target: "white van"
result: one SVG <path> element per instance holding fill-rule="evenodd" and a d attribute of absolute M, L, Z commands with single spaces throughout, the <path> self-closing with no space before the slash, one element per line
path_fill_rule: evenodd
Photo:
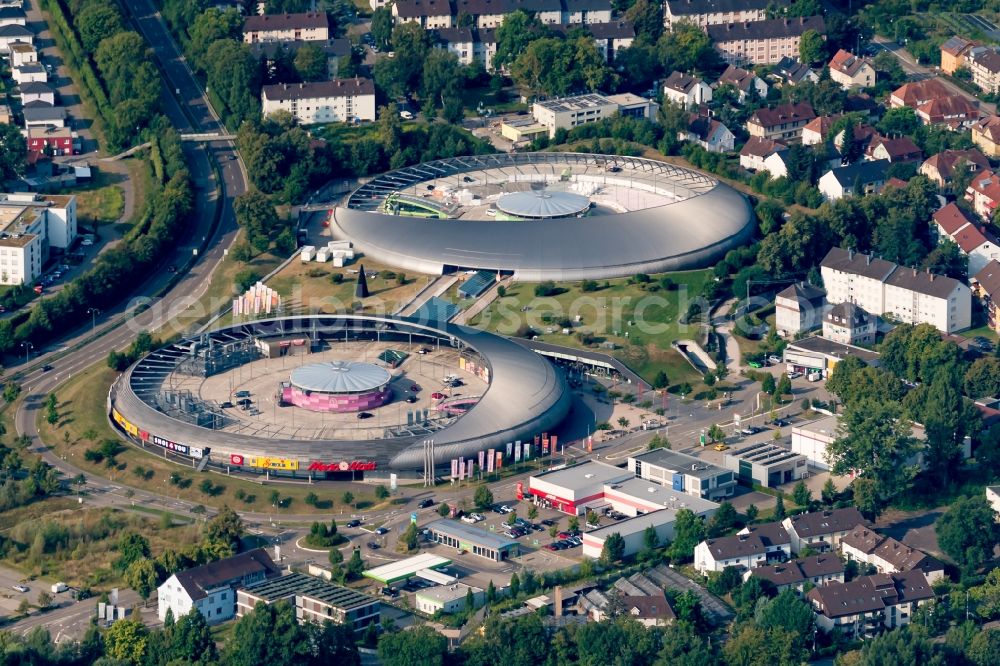
<path fill-rule="evenodd" d="M 808 381 L 813 382 L 819 382 L 822 378 L 822 374 L 819 372 L 811 372 L 807 377 Z"/>

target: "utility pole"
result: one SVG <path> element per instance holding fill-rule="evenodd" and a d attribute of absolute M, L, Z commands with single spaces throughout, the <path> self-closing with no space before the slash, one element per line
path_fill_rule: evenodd
<path fill-rule="evenodd" d="M 87 313 L 92 314 L 92 333 L 96 328 L 96 314 L 98 314 L 102 311 L 96 308 L 92 307 L 87 309 Z"/>

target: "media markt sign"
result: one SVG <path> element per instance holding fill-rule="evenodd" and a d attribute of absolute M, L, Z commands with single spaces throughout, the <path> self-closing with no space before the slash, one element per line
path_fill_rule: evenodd
<path fill-rule="evenodd" d="M 309 471 L 325 472 L 374 471 L 377 467 L 376 461 L 361 461 L 355 460 L 353 461 L 347 461 L 327 463 L 319 461 L 312 461 L 308 468 Z"/>

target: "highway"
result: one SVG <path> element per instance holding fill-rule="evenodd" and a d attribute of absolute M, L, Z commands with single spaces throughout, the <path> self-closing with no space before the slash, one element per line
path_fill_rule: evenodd
<path fill-rule="evenodd" d="M 231 140 L 211 144 L 185 143 L 184 150 L 195 187 L 195 212 L 192 225 L 172 257 L 162 263 L 176 265 L 181 272 L 176 275 L 164 270 L 157 271 L 135 290 L 131 299 L 111 312 L 101 313 L 104 320 L 97 328 L 104 334 L 87 343 L 92 336 L 91 326 L 86 327 L 43 352 L 20 378 L 26 397 L 14 416 L 17 433 L 29 436 L 35 449 L 49 463 L 68 476 L 76 476 L 80 471 L 54 456 L 39 440 L 36 424 L 37 412 L 45 396 L 59 385 L 96 362 L 103 362 L 110 351 L 125 348 L 139 331 L 160 329 L 206 292 L 213 272 L 223 259 L 225 250 L 233 242 L 237 229 L 232 206 L 234 198 L 246 191 L 245 171 Z M 179 132 L 219 132 L 223 129 L 150 0 L 136 0 L 129 4 L 137 26 L 151 44 L 161 69 L 165 88 L 162 96 L 162 110 Z M 220 222 L 214 227 L 218 196 L 222 197 Z M 156 297 L 172 280 L 177 282 L 161 297 Z M 89 477 L 88 484 L 107 483 L 96 477 Z M 52 367 L 48 371 L 41 369 L 42 361 Z M 107 387 L 94 386 L 95 390 L 106 391 Z M 216 172 L 222 175 L 221 183 L 217 181 Z"/>

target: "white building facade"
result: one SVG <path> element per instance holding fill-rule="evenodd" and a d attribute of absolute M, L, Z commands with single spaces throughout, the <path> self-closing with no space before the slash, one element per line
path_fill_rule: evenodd
<path fill-rule="evenodd" d="M 262 88 L 262 112 L 265 116 L 280 110 L 288 111 L 300 123 L 304 125 L 320 123 L 374 121 L 376 117 L 374 83 L 369 79 L 355 78 L 309 83 L 267 85 Z"/>

